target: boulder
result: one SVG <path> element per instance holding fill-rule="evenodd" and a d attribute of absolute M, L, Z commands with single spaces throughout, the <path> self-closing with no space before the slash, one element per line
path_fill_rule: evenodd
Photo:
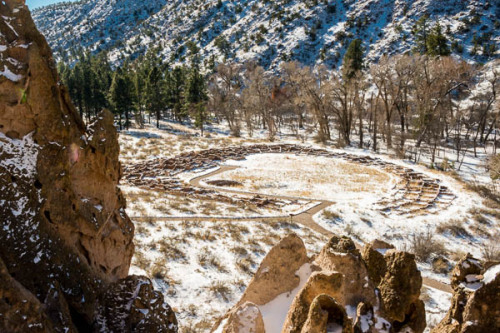
<path fill-rule="evenodd" d="M 311 304 L 307 317 L 307 319 L 302 328 L 301 333 L 318 333 L 331 332 L 352 333 L 353 331 L 352 323 L 345 310 L 336 300 L 328 295 L 323 294 L 316 297 Z"/>
<path fill-rule="evenodd" d="M 368 274 L 371 280 L 375 286 L 379 286 L 378 285 L 386 273 L 387 267 L 386 261 L 384 257 L 385 253 L 390 249 L 394 249 L 394 246 L 385 242 L 378 240 L 376 240 L 369 244 L 368 244 L 363 248 L 362 257 L 367 266 Z"/>
<path fill-rule="evenodd" d="M 485 270 L 478 260 L 468 254 L 457 263 L 453 270 L 452 275 L 452 284 L 453 290 L 452 305 L 445 318 L 430 332 L 435 333 L 461 333 L 500 332 L 500 304 L 499 300 L 500 290 L 500 265 L 494 265 Z"/>
<path fill-rule="evenodd" d="M 383 313 L 385 318 L 390 321 L 397 332 L 405 327 L 409 327 L 415 332 L 423 332 L 426 326 L 425 309 L 423 302 L 419 298 L 422 285 L 422 278 L 420 272 L 417 268 L 414 255 L 409 253 L 390 250 L 385 255 L 387 270 L 379 285 Z"/>
<path fill-rule="evenodd" d="M 10 290 L 2 283 L 3 293 L 8 296 L 17 293 L 32 295 L 25 307 L 26 311 L 33 311 L 26 315 L 27 321 L 33 328 L 50 327 L 49 331 L 68 330 L 90 331 L 94 328 L 106 293 L 113 284 L 127 277 L 134 248 L 133 242 L 134 226 L 125 212 L 125 201 L 118 187 L 121 174 L 121 167 L 118 159 L 119 147 L 112 114 L 106 111 L 100 114 L 92 124 L 86 125 L 74 108 L 64 86 L 60 83 L 51 51 L 43 36 L 38 32 L 23 0 L 5 0 L 0 3 L 0 45 L 6 46 L 0 49 L 0 205 L 1 226 L 0 231 L 0 255 L 6 276 L 10 276 Z M 9 324 L 16 321 L 18 311 L 10 312 L 7 308 L 0 323 L 0 331 L 11 331 Z M 47 313 L 37 311 L 41 306 Z"/>
<path fill-rule="evenodd" d="M 17 333 L 28 332 L 51 332 L 55 329 L 43 309 L 43 304 L 33 294 L 14 279 L 8 272 L 2 260 L 0 259 L 0 331 L 5 332 Z"/>
<path fill-rule="evenodd" d="M 172 333 L 177 332 L 177 321 L 174 313 L 170 307 L 164 303 L 162 295 L 154 290 L 152 283 L 148 278 L 137 276 L 130 276 L 112 284 L 104 296 L 102 304 L 98 310 L 99 314 L 96 323 L 96 330 L 103 332 L 159 332 Z"/>
<path fill-rule="evenodd" d="M 224 333 L 265 333 L 264 323 L 262 317 L 262 315 L 257 305 L 247 302 L 233 309 L 227 318 L 227 322 L 224 327 L 222 331 Z"/>
<path fill-rule="evenodd" d="M 309 278 L 302 290 L 296 295 L 288 312 L 282 331 L 284 333 L 295 333 L 303 331 L 305 332 L 303 328 L 311 313 L 311 309 L 313 302 L 320 294 L 335 299 L 335 303 L 343 304 L 344 296 L 344 292 L 343 288 L 344 282 L 344 277 L 341 273 L 335 272 L 330 272 L 326 273 L 320 272 L 314 272 Z"/>
<path fill-rule="evenodd" d="M 292 234 L 282 239 L 276 246 L 275 245 L 265 257 L 238 304 L 240 305 L 246 302 L 250 302 L 258 305 L 262 305 L 266 304 L 282 293 L 289 292 L 298 287 L 300 280 L 296 273 L 302 266 L 309 262 L 305 246 L 301 238 L 294 234 Z"/>
<path fill-rule="evenodd" d="M 376 322 L 374 310 L 372 305 L 364 303 L 360 303 L 357 308 L 356 313 L 356 320 L 354 324 L 354 328 L 353 329 L 354 333 L 374 333 L 379 331 L 375 327 Z"/>
<path fill-rule="evenodd" d="M 365 262 L 363 261 L 360 253 L 351 239 L 347 237 L 343 237 L 333 236 L 319 254 L 314 263 L 324 271 L 334 271 L 341 272 L 344 276 L 345 282 L 343 286 L 343 292 L 344 296 L 342 300 L 338 300 L 345 306 L 348 305 L 356 307 L 361 302 L 375 304 L 376 298 L 372 281 L 370 280 L 368 271 Z"/>

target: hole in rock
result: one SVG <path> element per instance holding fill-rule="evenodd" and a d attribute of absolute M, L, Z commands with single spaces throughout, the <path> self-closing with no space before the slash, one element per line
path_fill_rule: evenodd
<path fill-rule="evenodd" d="M 89 321 L 85 316 L 81 314 L 75 309 L 71 306 L 69 306 L 70 313 L 72 320 L 72 321 L 78 332 L 93 332 L 93 328 Z"/>
<path fill-rule="evenodd" d="M 50 211 L 45 210 L 44 213 L 44 215 L 49 222 L 53 224 L 54 223 L 51 218 L 50 213 Z"/>

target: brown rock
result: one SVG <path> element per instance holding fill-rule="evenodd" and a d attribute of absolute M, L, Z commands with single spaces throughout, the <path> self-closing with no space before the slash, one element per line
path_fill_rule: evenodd
<path fill-rule="evenodd" d="M 344 308 L 333 298 L 328 295 L 323 294 L 316 297 L 311 304 L 307 319 L 302 329 L 301 333 L 316 333 L 337 332 L 340 328 L 342 333 L 352 333 L 353 331 L 352 322 L 348 317 Z"/>
<path fill-rule="evenodd" d="M 175 315 L 170 307 L 164 303 L 162 295 L 154 290 L 151 281 L 145 277 L 135 276 L 131 276 L 112 284 L 105 295 L 102 304 L 99 309 L 99 313 L 96 323 L 98 331 L 111 332 L 158 332 L 173 333 L 178 331 L 177 323 Z"/>
<path fill-rule="evenodd" d="M 337 271 L 343 273 L 345 282 L 343 289 L 344 296 L 342 300 L 338 300 L 344 305 L 348 305 L 356 307 L 360 302 L 375 304 L 376 298 L 373 284 L 369 277 L 368 271 L 365 262 L 362 260 L 360 252 L 356 248 L 354 243 L 350 238 L 333 236 L 317 257 L 315 263 L 324 271 Z"/>
<path fill-rule="evenodd" d="M 374 333 L 379 331 L 374 328 L 376 321 L 373 306 L 369 304 L 364 303 L 360 303 L 357 308 L 356 315 L 356 320 L 354 324 L 354 330 L 353 328 L 354 333 Z"/>
<path fill-rule="evenodd" d="M 53 332 L 53 327 L 43 310 L 43 306 L 37 298 L 14 279 L 9 274 L 2 260 L 0 259 L 0 331 L 5 332 L 17 333 L 28 332 Z"/>
<path fill-rule="evenodd" d="M 432 333 L 468 333 L 491 332 L 500 332 L 500 303 L 499 299 L 500 291 L 500 265 L 490 267 L 486 270 L 482 269 L 482 264 L 468 254 L 458 262 L 453 271 L 452 276 L 452 283 L 453 291 L 452 306 L 445 317 L 432 331 Z"/>
<path fill-rule="evenodd" d="M 483 270 L 483 266 L 480 261 L 476 259 L 469 254 L 466 254 L 457 264 L 453 270 L 451 276 L 451 285 L 454 290 L 461 288 L 461 283 L 467 282 L 467 276 L 476 276 L 480 275 Z"/>
<path fill-rule="evenodd" d="M 264 305 L 274 299 L 279 295 L 297 288 L 301 279 L 295 274 L 303 265 L 310 262 L 303 242 L 296 234 L 291 234 L 283 239 L 275 246 L 271 250 L 265 257 L 255 275 L 247 288 L 238 305 L 249 302 L 259 305 Z"/>
<path fill-rule="evenodd" d="M 385 275 L 379 285 L 383 312 L 385 318 L 389 320 L 397 331 L 405 327 L 410 327 L 415 332 L 423 332 L 426 326 L 425 311 L 424 304 L 419 298 L 422 285 L 422 280 L 420 272 L 417 268 L 414 255 L 408 253 L 391 250 L 384 255 L 387 263 L 387 270 Z"/>
<path fill-rule="evenodd" d="M 370 244 L 368 244 L 363 248 L 362 257 L 367 266 L 368 274 L 371 280 L 375 286 L 379 286 L 378 285 L 385 274 L 387 269 L 386 261 L 384 257 L 386 250 L 395 248 L 392 245 L 385 242 L 379 240 L 375 240 Z"/>
<path fill-rule="evenodd" d="M 8 275 L 19 284 L 9 284 L 14 290 L 4 292 L 11 294 L 21 286 L 38 300 L 27 302 L 32 309 L 42 305 L 48 309 L 48 316 L 34 315 L 28 322 L 37 327 L 45 327 L 48 320 L 55 330 L 65 324 L 71 331 L 71 322 L 79 331 L 90 331 L 94 325 L 104 295 L 111 284 L 127 276 L 134 248 L 133 243 L 134 226 L 125 213 L 125 201 L 117 186 L 121 175 L 118 158 L 119 148 L 112 115 L 108 112 L 102 113 L 96 121 L 87 128 L 73 107 L 65 89 L 60 83 L 50 49 L 44 37 L 37 31 L 23 0 L 7 0 L 0 2 L 0 44 L 7 47 L 0 52 L 0 68 L 4 69 L 0 77 L 0 203 L 1 226 L 0 231 L 0 255 Z M 16 320 L 16 314 L 7 310 L 8 316 L 0 325 L 5 325 Z M 9 331 L 8 326 L 0 326 L 0 331 Z"/>
<path fill-rule="evenodd" d="M 302 289 L 293 300 L 287 315 L 282 332 L 285 333 L 295 333 L 303 331 L 303 327 L 308 317 L 313 301 L 320 295 L 326 295 L 335 298 L 336 302 L 342 303 L 344 300 L 344 291 L 343 287 L 344 283 L 344 277 L 341 273 L 335 272 L 330 272 L 326 273 L 320 272 L 315 272 L 310 277 Z"/>
<path fill-rule="evenodd" d="M 265 333 L 265 329 L 264 324 L 261 313 L 257 305 L 247 302 L 232 310 L 227 318 L 227 322 L 223 329 L 223 333 Z"/>

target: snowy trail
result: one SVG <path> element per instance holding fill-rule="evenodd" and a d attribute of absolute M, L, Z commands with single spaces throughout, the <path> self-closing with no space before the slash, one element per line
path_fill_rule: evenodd
<path fill-rule="evenodd" d="M 328 237 L 334 236 L 333 232 L 329 231 L 318 224 L 314 221 L 313 216 L 317 213 L 336 203 L 325 200 L 313 200 L 319 202 L 319 204 L 304 211 L 298 214 L 286 216 L 260 217 L 246 217 L 242 218 L 234 217 L 213 217 L 208 216 L 180 217 L 164 216 L 166 217 L 134 217 L 133 219 L 139 222 L 154 220 L 159 221 L 200 222 L 217 220 L 245 222 L 259 222 L 274 221 L 278 218 L 290 218 L 291 221 L 307 227 Z M 205 179 L 232 170 L 238 169 L 238 166 L 233 166 L 221 165 L 220 168 L 210 173 L 204 174 L 194 178 L 189 181 L 190 184 L 197 187 L 201 187 L 213 189 L 214 187 L 208 186 L 202 182 Z M 217 188 L 217 191 L 235 194 L 253 194 L 272 199 L 298 200 L 311 200 L 307 198 L 273 195 L 257 193 L 221 188 Z M 447 293 L 452 293 L 452 289 L 449 285 L 427 277 L 423 277 L 423 285 L 434 288 Z M 357 249 L 362 249 L 364 244 L 356 242 Z"/>

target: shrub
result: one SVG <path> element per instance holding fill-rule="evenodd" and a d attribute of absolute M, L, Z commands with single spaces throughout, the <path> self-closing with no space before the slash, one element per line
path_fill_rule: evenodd
<path fill-rule="evenodd" d="M 443 223 L 437 227 L 436 231 L 441 234 L 448 232 L 453 236 L 456 237 L 467 238 L 471 236 L 469 232 L 465 229 L 464 224 L 462 220 L 452 219 L 447 222 Z"/>
<path fill-rule="evenodd" d="M 228 295 L 230 294 L 230 289 L 221 281 L 216 281 L 218 282 L 213 282 L 209 287 L 210 292 L 211 292 L 217 297 L 219 296 L 223 298 L 226 302 L 230 300 L 229 299 Z"/>
<path fill-rule="evenodd" d="M 500 262 L 500 244 L 499 246 L 500 237 L 497 236 L 486 242 L 482 244 L 481 250 L 484 260 L 490 262 Z"/>
<path fill-rule="evenodd" d="M 413 234 L 410 240 L 410 251 L 415 255 L 417 260 L 421 262 L 428 262 L 428 261 L 432 255 L 441 255 L 445 253 L 445 249 L 443 244 L 435 239 L 433 234 L 429 229 L 425 232 Z"/>
<path fill-rule="evenodd" d="M 341 218 L 340 214 L 337 212 L 336 212 L 329 210 L 325 210 L 323 213 L 324 218 L 328 220 L 340 220 Z"/>

